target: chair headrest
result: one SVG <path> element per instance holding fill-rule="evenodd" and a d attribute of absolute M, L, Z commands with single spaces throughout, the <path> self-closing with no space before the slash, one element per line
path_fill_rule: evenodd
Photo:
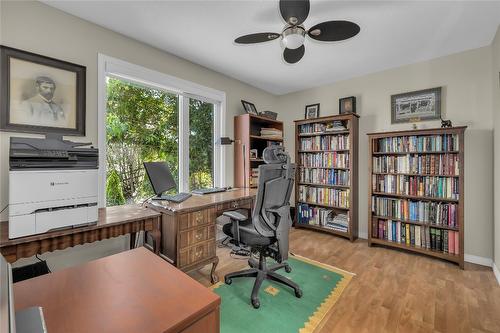
<path fill-rule="evenodd" d="M 289 158 L 288 154 L 284 151 L 283 147 L 275 145 L 265 148 L 263 152 L 263 159 L 265 163 L 270 164 L 278 164 L 287 163 L 288 158 Z"/>

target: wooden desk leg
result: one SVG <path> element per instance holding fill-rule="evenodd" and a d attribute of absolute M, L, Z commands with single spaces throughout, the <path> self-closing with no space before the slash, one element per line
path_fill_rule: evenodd
<path fill-rule="evenodd" d="M 219 262 L 219 260 L 218 256 L 216 256 L 213 263 L 212 262 L 212 267 L 210 275 L 211 279 L 211 283 L 214 284 L 218 282 L 219 280 L 218 276 L 215 272 L 217 266 Z"/>
<path fill-rule="evenodd" d="M 133 232 L 131 233 L 130 234 L 130 249 L 134 249 L 136 244 L 137 233 Z"/>

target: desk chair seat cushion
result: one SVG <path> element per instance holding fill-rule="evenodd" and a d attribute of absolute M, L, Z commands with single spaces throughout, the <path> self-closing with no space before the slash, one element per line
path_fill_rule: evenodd
<path fill-rule="evenodd" d="M 253 226 L 250 220 L 239 222 L 239 228 L 240 242 L 246 245 L 251 246 L 265 246 L 270 245 L 276 242 L 276 239 L 273 237 L 264 237 L 257 232 Z M 235 229 L 237 224 L 232 222 L 224 225 L 223 228 L 223 232 L 228 236 L 234 238 L 237 233 Z"/>

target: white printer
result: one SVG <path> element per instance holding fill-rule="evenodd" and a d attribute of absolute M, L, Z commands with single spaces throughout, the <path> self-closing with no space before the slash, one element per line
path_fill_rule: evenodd
<path fill-rule="evenodd" d="M 10 137 L 9 174 L 9 239 L 47 232 L 51 230 L 92 224 L 97 222 L 98 216 L 97 202 L 98 182 L 98 150 L 92 147 L 88 148 L 79 148 L 90 143 L 77 143 L 65 140 L 61 137 L 48 135 L 46 139 L 24 138 Z"/>

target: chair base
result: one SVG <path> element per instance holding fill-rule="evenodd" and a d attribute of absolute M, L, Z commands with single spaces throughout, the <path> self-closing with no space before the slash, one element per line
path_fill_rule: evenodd
<path fill-rule="evenodd" d="M 260 253 L 258 264 L 252 257 L 248 262 L 251 268 L 244 270 L 227 274 L 224 279 L 226 284 L 230 285 L 233 278 L 246 277 L 254 277 L 256 278 L 251 295 L 251 302 L 254 308 L 256 309 L 260 307 L 260 302 L 258 296 L 260 288 L 264 280 L 268 279 L 285 285 L 293 289 L 297 298 L 302 297 L 302 292 L 299 286 L 288 278 L 276 273 L 278 269 L 284 268 L 287 273 L 291 273 L 291 267 L 286 263 L 281 263 L 268 267 L 264 256 Z"/>

